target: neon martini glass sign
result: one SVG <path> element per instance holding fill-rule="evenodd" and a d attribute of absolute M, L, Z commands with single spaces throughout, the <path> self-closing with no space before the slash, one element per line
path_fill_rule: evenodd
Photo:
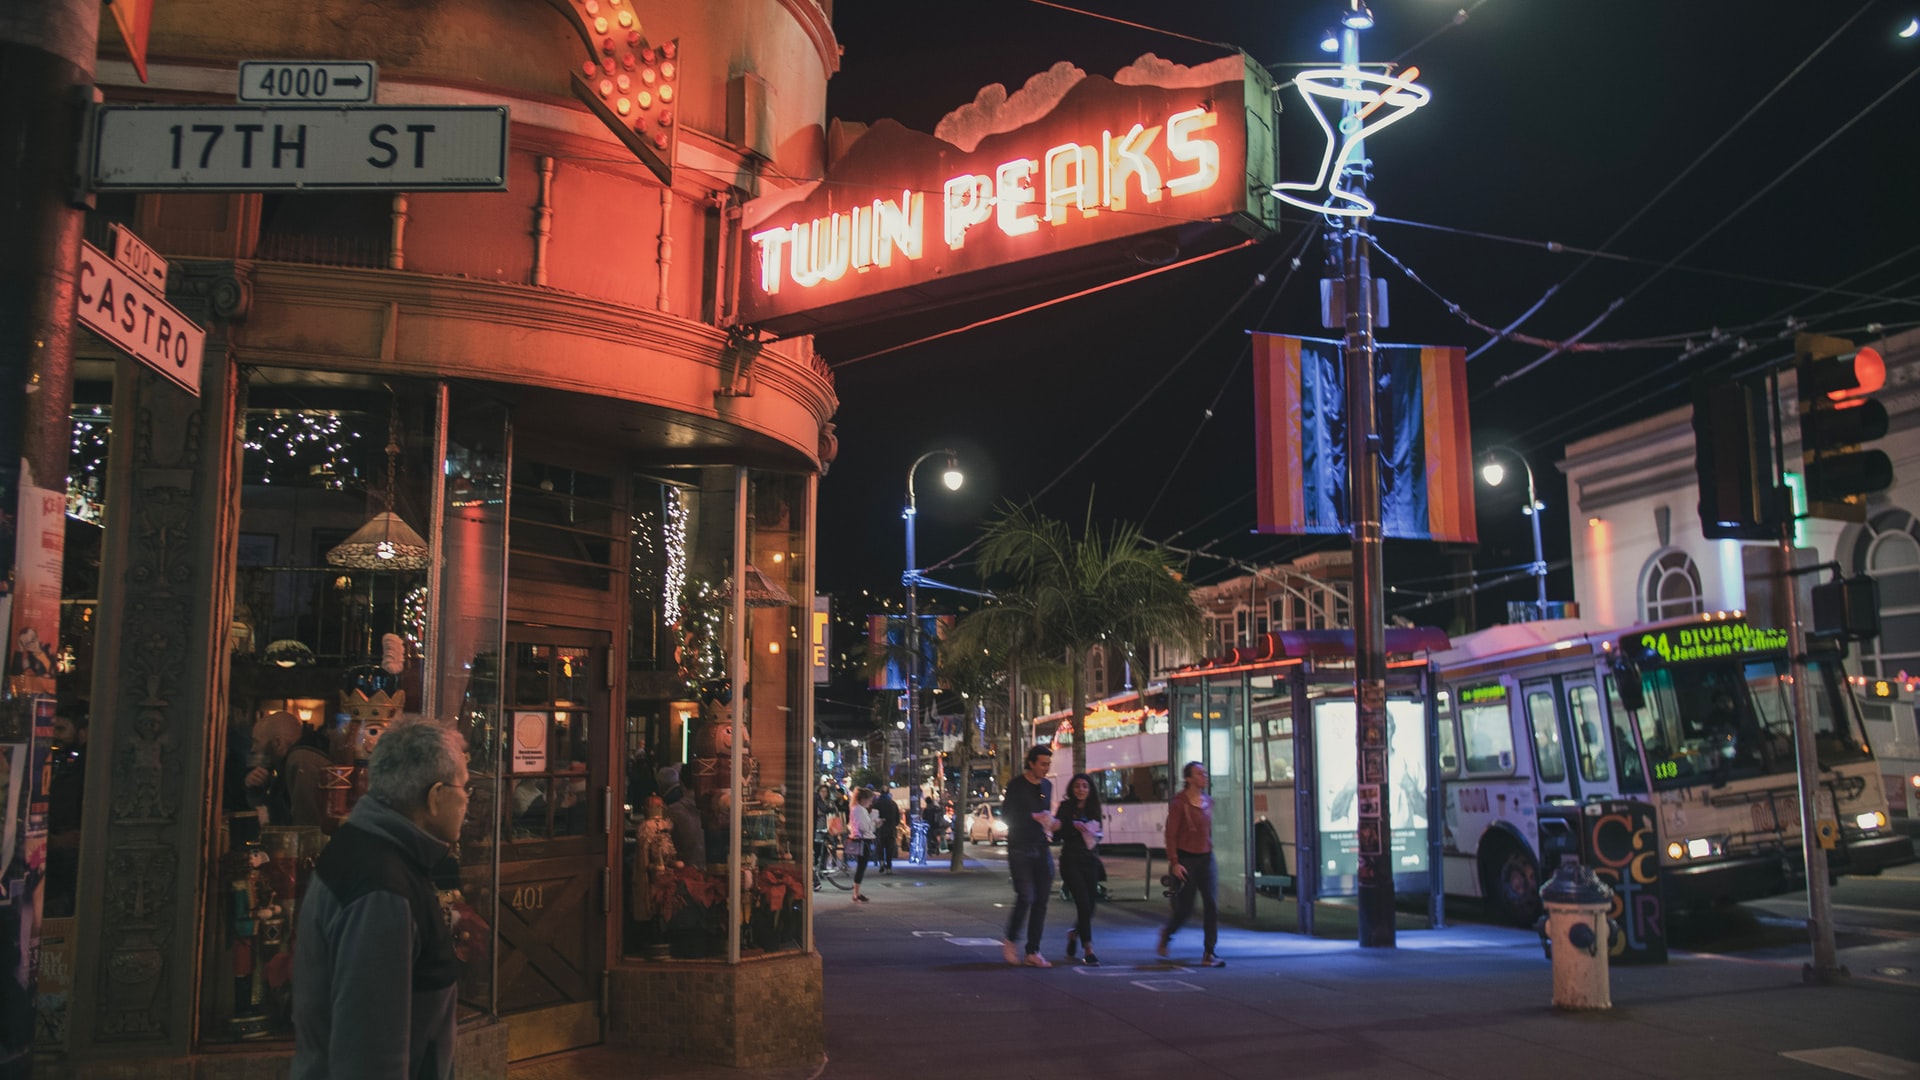
<path fill-rule="evenodd" d="M 1339 182 L 1354 157 L 1361 151 L 1365 138 L 1402 119 L 1431 100 L 1431 91 L 1413 83 L 1420 70 L 1411 66 L 1398 76 L 1346 68 L 1310 69 L 1299 74 L 1293 82 L 1327 137 L 1318 173 L 1312 182 L 1275 183 L 1271 189 L 1273 196 L 1290 205 L 1312 212 L 1337 217 L 1365 217 L 1375 213 L 1375 205 L 1361 193 L 1343 189 Z M 1343 114 L 1350 103 L 1361 107 L 1341 117 L 1338 128 L 1327 119 L 1328 102 L 1340 102 Z M 1318 201 L 1306 201 L 1309 192 L 1319 196 Z"/>

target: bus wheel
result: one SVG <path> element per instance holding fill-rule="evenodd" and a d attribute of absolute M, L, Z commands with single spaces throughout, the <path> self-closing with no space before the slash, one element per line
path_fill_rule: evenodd
<path fill-rule="evenodd" d="M 1530 853 L 1516 843 L 1506 842 L 1488 859 L 1485 894 L 1492 913 L 1517 926 L 1532 927 L 1542 911 L 1538 890 L 1540 886 L 1538 864 Z"/>

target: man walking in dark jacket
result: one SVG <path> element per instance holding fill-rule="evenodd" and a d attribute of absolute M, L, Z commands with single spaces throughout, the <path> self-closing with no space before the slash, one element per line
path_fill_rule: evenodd
<path fill-rule="evenodd" d="M 901 810 L 888 791 L 884 788 L 879 791 L 871 809 L 878 822 L 881 853 L 878 873 L 889 874 L 898 851 L 899 830 L 902 818 Z"/>
<path fill-rule="evenodd" d="M 416 720 L 386 730 L 369 763 L 369 787 L 316 862 L 299 919 L 295 950 L 293 1007 L 297 1041 L 290 1080 L 450 1080 L 454 1072 L 456 982 L 461 971 L 433 875 L 459 837 L 468 806 L 469 776 L 463 737 L 450 726 Z"/>
<path fill-rule="evenodd" d="M 1052 966 L 1040 952 L 1045 915 L 1053 880 L 1053 863 L 1048 844 L 1060 824 L 1052 811 L 1052 789 L 1047 775 L 1053 758 L 1049 746 L 1036 745 L 1027 752 L 1024 771 L 1007 785 L 1002 807 L 1007 827 L 1007 861 L 1016 897 L 1002 942 L 1005 959 L 1010 964 L 1023 963 L 1017 940 L 1025 923 L 1025 965 L 1043 968 Z"/>

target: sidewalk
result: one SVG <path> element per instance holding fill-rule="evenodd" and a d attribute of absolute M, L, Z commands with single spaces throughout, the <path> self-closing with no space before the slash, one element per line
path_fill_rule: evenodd
<path fill-rule="evenodd" d="M 1842 951 L 1854 978 L 1844 986 L 1810 987 L 1801 982 L 1802 950 L 1722 956 L 1678 953 L 1665 966 L 1614 969 L 1611 1011 L 1569 1014 L 1551 1008 L 1551 971 L 1534 932 L 1473 925 L 1398 932 L 1396 949 L 1360 949 L 1354 941 L 1222 927 L 1219 951 L 1229 966 L 1201 970 L 1198 925 L 1176 936 L 1170 961 L 1156 960 L 1152 950 L 1164 904 L 1158 900 L 1102 904 L 1095 923 L 1101 969 L 1067 964 L 1061 954 L 1072 905 L 1055 899 L 1048 911 L 1048 970 L 1007 967 L 999 952 L 1010 889 L 998 861 L 973 861 L 956 875 L 942 862 L 866 878 L 874 902 L 855 906 L 844 893 L 816 893 L 819 947 L 825 959 L 828 1059 L 807 1069 L 747 1070 L 656 1063 L 607 1047 L 518 1065 L 515 1080 L 590 1080 L 637 1075 L 685 1080 L 805 1080 L 812 1077 L 944 1080 L 1178 1077 L 1182 1080 L 1275 1076 L 1616 1078 L 1621 1076 L 1920 1077 L 1920 940 L 1883 940 Z"/>

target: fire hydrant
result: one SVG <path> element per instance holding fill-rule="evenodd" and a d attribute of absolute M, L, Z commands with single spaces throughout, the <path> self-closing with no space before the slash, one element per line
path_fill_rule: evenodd
<path fill-rule="evenodd" d="M 1594 874 L 1593 869 L 1577 863 L 1563 863 L 1539 893 L 1547 911 L 1538 924 L 1553 969 L 1553 1005 L 1565 1009 L 1610 1009 L 1609 946 L 1613 922 L 1607 917 L 1612 905 L 1612 890 Z"/>

